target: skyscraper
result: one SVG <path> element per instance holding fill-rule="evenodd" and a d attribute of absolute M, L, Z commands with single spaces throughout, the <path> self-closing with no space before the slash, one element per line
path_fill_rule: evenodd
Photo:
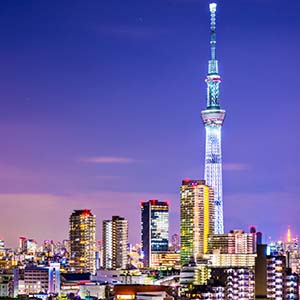
<path fill-rule="evenodd" d="M 142 240 L 142 248 L 144 255 L 144 266 L 147 267 L 151 266 L 151 253 L 168 251 L 169 225 L 169 206 L 168 202 L 164 201 L 152 200 L 147 201 L 149 202 L 141 202 L 141 220 L 142 230 L 141 234 Z"/>
<path fill-rule="evenodd" d="M 103 221 L 103 265 L 105 269 L 125 269 L 127 264 L 127 258 L 128 252 L 127 254 L 128 236 L 128 222 L 125 218 L 118 216 L 113 216 L 111 220 L 107 220 Z"/>
<path fill-rule="evenodd" d="M 219 86 L 221 82 L 221 78 L 218 71 L 218 61 L 216 58 L 216 11 L 217 3 L 211 3 L 210 6 L 211 26 L 210 41 L 210 48 L 211 56 L 208 65 L 208 74 L 206 78 L 207 88 L 207 104 L 206 109 L 202 111 L 202 119 L 205 126 L 206 132 L 205 168 L 205 180 L 207 185 L 211 186 L 214 190 L 215 214 L 215 233 L 220 234 L 224 233 L 223 216 L 223 202 L 222 179 L 222 162 L 221 139 L 221 130 L 225 117 L 225 110 L 220 108 L 219 99 Z"/>
<path fill-rule="evenodd" d="M 208 249 L 208 235 L 214 233 L 214 222 L 215 210 L 213 189 L 205 184 L 205 180 L 183 180 L 181 188 L 180 213 L 180 228 L 181 250 L 181 263 L 184 264 L 188 263 L 191 257 L 196 259 L 206 253 Z"/>
<path fill-rule="evenodd" d="M 75 272 L 89 272 L 93 274 L 95 273 L 95 267 L 96 261 L 95 257 L 96 247 L 96 218 L 88 208 L 84 210 L 74 210 L 69 219 L 69 234 L 71 257 L 70 262 L 71 270 Z"/>

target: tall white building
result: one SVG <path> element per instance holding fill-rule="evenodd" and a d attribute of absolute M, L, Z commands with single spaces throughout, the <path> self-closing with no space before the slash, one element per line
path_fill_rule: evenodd
<path fill-rule="evenodd" d="M 103 221 L 103 267 L 106 269 L 125 269 L 128 261 L 128 254 L 127 250 L 128 244 L 128 222 L 125 218 L 117 216 L 113 216 L 111 220 L 107 220 Z"/>

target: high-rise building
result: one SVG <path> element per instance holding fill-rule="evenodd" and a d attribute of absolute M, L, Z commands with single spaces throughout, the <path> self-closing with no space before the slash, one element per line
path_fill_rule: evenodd
<path fill-rule="evenodd" d="M 5 241 L 4 240 L 0 240 L 0 251 L 6 250 L 5 249 Z"/>
<path fill-rule="evenodd" d="M 144 257 L 144 267 L 151 267 L 151 257 L 152 253 L 163 252 L 168 251 L 169 233 L 169 203 L 166 201 L 150 200 L 147 202 L 141 202 L 141 220 L 142 230 L 141 234 L 142 242 L 142 249 Z"/>
<path fill-rule="evenodd" d="M 127 259 L 128 253 L 127 249 L 128 245 L 128 222 L 125 218 L 118 216 L 113 216 L 111 220 L 104 220 L 103 223 L 103 265 L 105 269 L 121 269 L 119 268 L 125 269 L 127 264 L 128 258 Z"/>
<path fill-rule="evenodd" d="M 286 262 L 286 258 L 283 256 L 267 256 L 267 299 L 281 300 L 285 298 L 284 295 L 284 285 Z"/>
<path fill-rule="evenodd" d="M 26 247 L 28 256 L 29 255 L 35 255 L 37 251 L 37 242 L 33 239 L 27 239 L 27 245 Z"/>
<path fill-rule="evenodd" d="M 181 188 L 180 213 L 180 229 L 181 251 L 181 264 L 187 264 L 190 260 L 192 258 L 196 259 L 206 253 L 208 249 L 208 236 L 214 232 L 215 211 L 214 206 L 214 196 L 213 189 L 205 184 L 205 180 L 183 180 Z"/>
<path fill-rule="evenodd" d="M 267 245 L 263 244 L 259 244 L 258 246 L 257 244 L 257 256 L 255 259 L 255 291 L 256 299 L 261 299 L 263 300 L 267 298 Z"/>
<path fill-rule="evenodd" d="M 211 24 L 210 45 L 211 55 L 208 66 L 208 74 L 206 78 L 207 88 L 207 104 L 206 109 L 201 112 L 203 122 L 205 126 L 206 134 L 205 167 L 205 180 L 207 185 L 211 186 L 214 190 L 215 214 L 215 233 L 220 234 L 224 233 L 223 216 L 223 202 L 222 179 L 222 162 L 221 139 L 221 130 L 225 117 L 225 110 L 221 109 L 219 101 L 219 95 L 220 91 L 219 87 L 221 80 L 218 69 L 218 61 L 216 58 L 216 11 L 217 3 L 211 3 L 210 6 Z"/>
<path fill-rule="evenodd" d="M 25 253 L 27 250 L 27 238 L 25 237 L 19 237 L 19 250 L 21 253 Z"/>
<path fill-rule="evenodd" d="M 74 210 L 69 219 L 69 235 L 71 256 L 70 257 L 70 264 L 72 272 L 89 272 L 93 274 L 95 273 L 95 267 L 96 261 L 95 257 L 96 247 L 96 218 L 88 208 L 83 210 Z"/>
<path fill-rule="evenodd" d="M 212 254 L 214 253 L 227 254 L 251 254 L 256 253 L 256 245 L 254 245 L 253 240 L 255 239 L 252 233 L 246 233 L 242 230 L 232 230 L 227 234 L 213 234 L 209 235 L 208 240 L 208 252 Z"/>
<path fill-rule="evenodd" d="M 176 233 L 172 235 L 171 238 L 171 246 L 170 248 L 171 250 L 176 252 L 180 250 L 180 238 L 179 234 Z"/>
<path fill-rule="evenodd" d="M 49 284 L 48 288 L 48 292 L 52 294 L 56 294 L 56 293 L 60 294 L 60 263 L 50 263 L 50 265 L 48 268 Z"/>

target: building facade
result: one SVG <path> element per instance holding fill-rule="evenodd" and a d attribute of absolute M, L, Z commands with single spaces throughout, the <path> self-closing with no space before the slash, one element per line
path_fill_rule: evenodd
<path fill-rule="evenodd" d="M 209 235 L 208 240 L 208 253 L 233 254 L 252 254 L 256 252 L 256 244 L 253 243 L 254 237 L 252 233 L 246 233 L 242 230 L 232 230 L 227 234 L 213 234 Z"/>
<path fill-rule="evenodd" d="M 24 277 L 25 293 L 27 294 L 48 293 L 49 283 L 49 273 L 48 268 L 44 267 L 30 266 L 26 266 L 25 270 L 24 271 Z"/>
<path fill-rule="evenodd" d="M 141 234 L 142 242 L 142 248 L 144 259 L 144 267 L 151 267 L 151 255 L 157 252 L 164 252 L 168 251 L 169 235 L 169 203 L 166 201 L 150 200 L 147 202 L 141 202 L 141 220 L 142 230 Z"/>
<path fill-rule="evenodd" d="M 103 267 L 106 269 L 125 269 L 128 261 L 128 253 L 127 249 L 128 245 L 128 222 L 125 218 L 118 216 L 113 216 L 111 220 L 107 220 L 103 221 Z"/>
<path fill-rule="evenodd" d="M 205 180 L 183 180 L 181 187 L 180 212 L 180 226 L 181 254 L 181 263 L 185 264 L 189 262 L 191 258 L 196 259 L 204 254 L 208 252 L 208 236 L 214 232 L 215 213 L 213 189 L 205 184 Z"/>
<path fill-rule="evenodd" d="M 96 249 L 96 218 L 88 208 L 84 210 L 74 210 L 69 219 L 69 229 L 70 251 L 71 251 L 70 260 L 71 272 L 89 272 L 94 274 L 96 270 L 96 259 L 95 255 Z"/>
<path fill-rule="evenodd" d="M 287 258 L 284 256 L 269 255 L 271 256 L 267 256 L 267 299 L 273 300 L 294 299 L 299 299 L 299 275 L 292 273 L 292 271 L 287 265 Z"/>
<path fill-rule="evenodd" d="M 226 274 L 225 295 L 225 299 L 249 300 L 255 300 L 255 279 L 254 268 L 230 268 L 226 270 Z"/>

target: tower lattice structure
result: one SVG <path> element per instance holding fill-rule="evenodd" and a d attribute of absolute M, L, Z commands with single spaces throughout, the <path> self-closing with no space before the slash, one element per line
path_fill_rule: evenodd
<path fill-rule="evenodd" d="M 218 69 L 218 61 L 216 58 L 216 13 L 217 3 L 210 3 L 210 53 L 211 57 L 208 63 L 208 74 L 205 80 L 207 85 L 207 104 L 206 109 L 201 112 L 204 125 L 205 125 L 206 135 L 205 164 L 205 180 L 207 185 L 211 186 L 214 190 L 215 216 L 215 233 L 220 234 L 224 233 L 223 214 L 223 199 L 222 176 L 222 161 L 221 138 L 221 131 L 225 116 L 225 110 L 221 109 L 219 102 L 220 87 L 221 79 Z"/>

